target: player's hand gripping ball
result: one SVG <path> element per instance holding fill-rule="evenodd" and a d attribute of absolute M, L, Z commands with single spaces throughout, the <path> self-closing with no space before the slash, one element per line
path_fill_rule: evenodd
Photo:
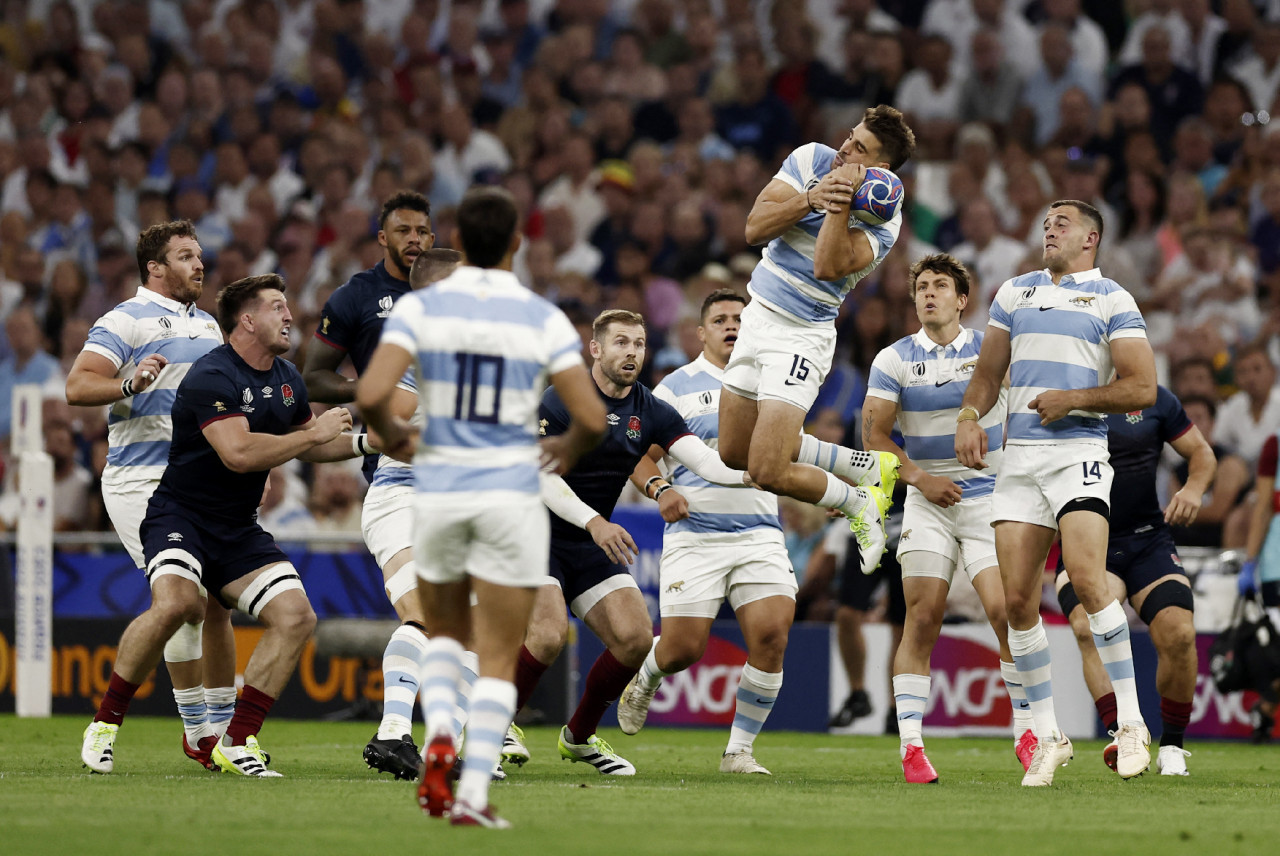
<path fill-rule="evenodd" d="M 864 181 L 855 193 L 850 208 L 851 225 L 854 218 L 870 225 L 880 225 L 890 220 L 899 212 L 904 195 L 903 185 L 900 180 L 892 171 L 876 167 L 866 168 Z"/>

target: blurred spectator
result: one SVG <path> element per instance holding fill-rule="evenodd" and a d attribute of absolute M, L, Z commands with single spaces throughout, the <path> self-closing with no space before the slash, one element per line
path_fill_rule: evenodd
<path fill-rule="evenodd" d="M 289 475 L 286 467 L 276 467 L 270 471 L 262 503 L 258 512 L 258 523 L 277 540 L 291 540 L 317 531 L 316 519 L 299 498 L 299 494 L 305 495 L 305 487 L 295 478 Z M 290 486 L 293 482 L 297 483 L 296 489 Z"/>
<path fill-rule="evenodd" d="M 1069 32 L 1074 56 L 1081 69 L 1100 79 L 1105 73 L 1110 59 L 1106 37 L 1101 27 L 1092 19 L 1081 12 L 1081 0 L 1042 0 L 1046 23 L 1061 24 Z"/>
<path fill-rule="evenodd" d="M 976 290 L 965 318 L 965 324 L 975 329 L 985 329 L 989 314 L 989 308 L 996 292 L 1004 282 L 1019 273 L 1026 248 L 1022 243 L 1000 233 L 996 207 L 986 196 L 979 195 L 964 203 L 961 209 L 960 226 L 964 241 L 952 248 L 951 253 L 973 272 L 981 286 Z"/>
<path fill-rule="evenodd" d="M 57 359 L 47 351 L 36 315 L 28 305 L 20 305 L 11 312 L 4 323 L 11 354 L 0 362 L 0 440 L 9 438 L 12 426 L 12 396 L 15 386 L 33 384 L 41 386 L 43 398 L 62 398 L 64 379 Z"/>
<path fill-rule="evenodd" d="M 43 426 L 45 451 L 51 456 L 53 464 L 53 506 L 54 530 L 59 532 L 84 530 L 91 519 L 90 510 L 93 500 L 94 477 L 78 460 L 74 434 L 71 425 L 64 421 L 46 421 Z"/>
<path fill-rule="evenodd" d="M 1222 405 L 1218 414 L 1216 439 L 1222 446 L 1243 458 L 1249 471 L 1254 470 L 1263 442 L 1280 427 L 1280 388 L 1276 388 L 1276 371 L 1265 348 L 1260 345 L 1250 345 L 1237 350 L 1234 363 L 1234 379 L 1240 390 Z"/>
<path fill-rule="evenodd" d="M 1142 60 L 1146 51 L 1146 37 L 1154 30 L 1164 34 L 1171 60 L 1184 68 L 1195 68 L 1190 31 L 1187 21 L 1180 12 L 1178 0 L 1148 0 L 1147 9 L 1130 24 L 1124 43 L 1119 52 L 1118 61 L 1125 65 L 1135 64 Z"/>
<path fill-rule="evenodd" d="M 316 531 L 349 534 L 359 538 L 361 531 L 362 499 L 365 485 L 358 472 L 344 463 L 334 464 L 318 464 L 313 469 L 313 483 L 310 496 L 309 509 L 314 517 Z"/>
<path fill-rule="evenodd" d="M 1209 416 L 1216 416 L 1216 408 L 1219 400 L 1217 386 L 1215 366 L 1211 360 L 1198 357 L 1191 357 L 1177 363 L 1172 367 L 1170 388 L 1185 406 L 1190 399 L 1207 399 L 1214 407 L 1214 412 Z"/>
<path fill-rule="evenodd" d="M 1183 119 L 1200 111 L 1203 105 L 1203 90 L 1196 76 L 1176 63 L 1169 31 L 1163 26 L 1155 25 L 1146 29 L 1141 39 L 1141 55 L 1139 61 L 1128 60 L 1112 80 L 1109 92 L 1113 94 L 1126 83 L 1136 82 L 1146 90 L 1152 109 L 1150 129 L 1157 139 L 1169 139 Z M 1173 0 L 1158 0 L 1167 4 Z"/>
<path fill-rule="evenodd" d="M 1219 41 L 1228 28 L 1226 20 L 1213 12 L 1210 0 L 1179 0 L 1179 9 L 1187 26 L 1190 46 L 1188 69 L 1196 75 L 1204 87 L 1209 87 L 1213 79 L 1219 48 Z"/>
<path fill-rule="evenodd" d="M 1032 137 L 1038 147 L 1046 144 L 1057 132 L 1060 119 L 1059 107 L 1063 93 L 1071 89 L 1082 89 L 1095 107 L 1101 103 L 1102 90 L 1100 78 L 1085 71 L 1074 59 L 1070 32 L 1061 23 L 1048 23 L 1041 29 L 1040 40 L 1041 68 L 1028 78 L 1022 94 L 1021 106 L 1017 123 L 1021 127 L 1020 135 Z"/>
<path fill-rule="evenodd" d="M 1005 57 L 1005 49 L 996 34 L 980 29 L 973 36 L 971 55 L 972 59 L 961 84 L 959 117 L 962 122 L 984 122 L 1002 130 L 1012 121 L 1022 92 L 1023 77 Z"/>
<path fill-rule="evenodd" d="M 923 38 L 916 49 L 915 61 L 917 67 L 905 74 L 898 89 L 896 105 L 903 111 L 909 124 L 915 132 L 922 159 L 936 159 L 950 152 L 952 136 L 957 128 L 960 116 L 960 100 L 963 82 L 951 63 L 951 43 L 941 35 L 928 35 Z"/>
<path fill-rule="evenodd" d="M 721 136 L 736 148 L 748 148 L 767 163 L 780 163 L 786 151 L 794 147 L 797 136 L 795 121 L 786 104 L 768 89 L 768 73 L 763 52 L 757 45 L 746 45 L 738 50 L 733 64 L 736 93 L 732 99 L 721 105 L 717 112 L 717 128 Z"/>
<path fill-rule="evenodd" d="M 607 214 L 604 201 L 597 187 L 599 180 L 595 170 L 595 159 L 590 135 L 580 131 L 572 131 L 564 141 L 561 161 L 563 172 L 547 186 L 538 199 L 538 206 L 544 210 L 555 207 L 561 207 L 571 212 L 574 225 L 575 240 L 586 241 Z"/>
<path fill-rule="evenodd" d="M 1261 320 L 1254 289 L 1255 267 L 1246 254 L 1240 252 L 1230 233 L 1220 230 L 1199 229 L 1188 233 L 1184 239 L 1184 253 L 1167 265 L 1157 281 L 1150 297 L 1150 305 L 1173 315 L 1174 324 L 1166 327 L 1158 311 L 1148 312 L 1153 347 L 1160 347 L 1173 332 L 1172 326 L 1196 326 L 1210 322 L 1218 325 L 1221 334 L 1226 341 L 1248 341 L 1256 334 Z"/>
<path fill-rule="evenodd" d="M 951 61 L 959 74 L 971 65 L 970 51 L 974 33 L 981 31 L 989 32 L 997 36 L 1007 52 L 1006 56 L 1022 75 L 1029 76 L 1038 69 L 1037 34 L 1019 10 L 1020 0 L 933 0 L 927 7 L 921 29 L 923 34 L 939 36 L 949 41 L 953 49 Z"/>
<path fill-rule="evenodd" d="M 1240 504 L 1252 481 L 1252 473 L 1244 459 L 1227 447 L 1215 440 L 1215 427 L 1223 424 L 1220 411 L 1211 399 L 1191 394 L 1182 399 L 1183 407 L 1191 421 L 1202 433 L 1213 449 L 1217 462 L 1215 477 L 1208 493 L 1204 496 L 1198 516 L 1192 525 L 1171 527 L 1176 545 L 1182 546 L 1226 547 L 1239 545 L 1228 543 L 1231 539 L 1224 537 L 1224 524 Z M 1181 489 L 1188 476 L 1188 463 L 1180 459 L 1169 478 L 1168 495 L 1172 495 Z"/>
<path fill-rule="evenodd" d="M 1250 50 L 1228 68 L 1228 72 L 1245 86 L 1252 99 L 1252 110 L 1257 111 L 1272 111 L 1280 83 L 1280 21 L 1262 21 L 1252 32 Z"/>

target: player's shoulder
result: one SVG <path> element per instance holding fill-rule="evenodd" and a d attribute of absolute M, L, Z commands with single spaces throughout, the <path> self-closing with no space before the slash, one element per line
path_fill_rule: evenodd
<path fill-rule="evenodd" d="M 717 389 L 721 386 L 721 379 L 713 376 L 696 360 L 669 373 L 654 389 L 654 393 L 660 397 L 677 397 Z"/>
<path fill-rule="evenodd" d="M 924 355 L 914 333 L 901 338 L 879 351 L 874 361 L 887 362 L 894 362 L 909 361 Z"/>
<path fill-rule="evenodd" d="M 1015 290 L 1051 284 L 1044 270 L 1036 270 L 1012 277 L 1001 286 L 1001 290 Z"/>

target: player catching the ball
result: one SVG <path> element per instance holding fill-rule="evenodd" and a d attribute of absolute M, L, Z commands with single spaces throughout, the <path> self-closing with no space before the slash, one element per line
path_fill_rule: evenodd
<path fill-rule="evenodd" d="M 897 109 L 882 104 L 868 109 L 838 150 L 813 142 L 794 150 L 757 198 L 748 216 L 745 238 L 753 245 L 768 243 L 748 286 L 753 300 L 743 309 L 739 336 L 724 374 L 719 413 L 721 457 L 728 466 L 748 470 L 754 482 L 769 491 L 837 510 L 849 517 L 866 573 L 877 568 L 886 545 L 882 519 L 897 478 L 898 459 L 893 454 L 852 451 L 801 436 L 803 422 L 831 365 L 836 338 L 835 319 L 845 296 L 884 259 L 899 235 L 901 185 L 891 173 L 880 172 L 885 184 L 863 188 L 869 168 L 896 170 L 911 157 L 916 138 Z"/>

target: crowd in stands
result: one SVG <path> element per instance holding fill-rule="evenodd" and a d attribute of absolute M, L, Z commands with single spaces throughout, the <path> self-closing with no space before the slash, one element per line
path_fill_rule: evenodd
<path fill-rule="evenodd" d="M 375 220 L 381 202 L 401 187 L 428 194 L 438 245 L 448 245 L 455 204 L 473 182 L 500 183 L 515 195 L 525 220 L 516 274 L 567 310 L 583 332 L 603 307 L 638 310 L 649 320 L 649 381 L 697 354 L 697 308 L 711 289 L 744 288 L 761 250 L 743 240 L 751 203 L 793 147 L 812 140 L 838 146 L 867 106 L 889 102 L 905 112 L 919 139 L 918 155 L 902 171 L 907 203 L 901 236 L 882 266 L 856 288 L 839 318 L 839 356 L 812 416 L 855 444 L 866 373 L 877 351 L 919 327 L 907 292 L 909 263 L 936 248 L 954 253 L 974 271 L 974 297 L 964 323 L 984 326 L 989 302 L 1004 279 L 1038 267 L 1042 213 L 1053 198 L 1084 198 L 1106 215 L 1100 268 L 1135 294 L 1145 315 L 1162 374 L 1221 454 L 1220 481 L 1187 543 L 1232 546 L 1244 542 L 1244 503 L 1262 441 L 1280 426 L 1280 298 L 1280 2 L 1271 0 L 415 0 L 8 0 L 0 33 L 0 430 L 7 442 L 13 384 L 44 385 L 46 445 L 57 467 L 59 529 L 107 528 L 94 481 L 105 457 L 105 413 L 60 402 L 62 381 L 94 320 L 138 288 L 134 241 L 140 228 L 178 216 L 195 222 L 207 266 L 201 307 L 210 309 L 219 287 L 246 275 L 276 271 L 285 277 L 294 311 L 294 361 L 301 363 L 327 295 L 380 259 Z M 336 465 L 276 479 L 263 516 L 300 531 L 357 532 L 361 481 Z M 7 456 L 0 525 L 13 525 L 13 465 Z"/>

